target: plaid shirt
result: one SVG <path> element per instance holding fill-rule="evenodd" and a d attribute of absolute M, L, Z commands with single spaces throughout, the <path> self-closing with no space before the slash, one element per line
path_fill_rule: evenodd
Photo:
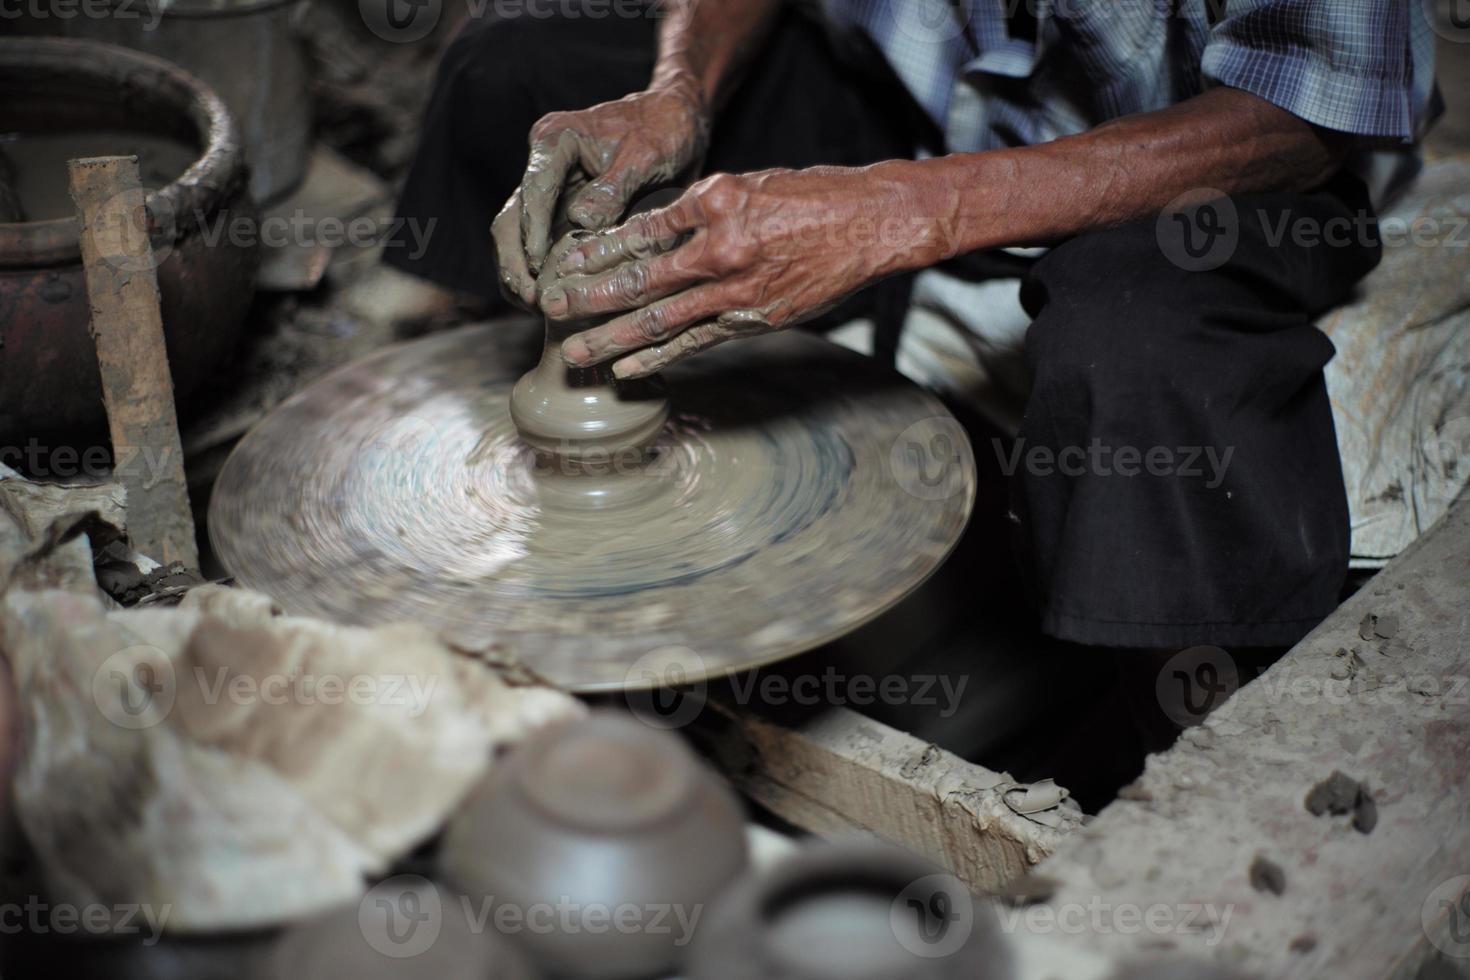
<path fill-rule="evenodd" d="M 1422 12 L 1421 0 L 823 0 L 827 15 L 836 27 L 861 30 L 873 39 L 916 100 L 941 128 L 951 153 L 1046 142 L 1128 114 L 1159 109 L 1183 101 L 1216 84 L 1251 92 L 1308 121 L 1333 130 L 1412 143 L 1421 138 L 1438 106 L 1433 77 L 1433 33 Z"/>

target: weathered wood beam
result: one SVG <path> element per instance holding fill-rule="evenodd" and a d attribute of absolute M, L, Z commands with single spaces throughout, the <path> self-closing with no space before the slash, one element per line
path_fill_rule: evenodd
<path fill-rule="evenodd" d="M 766 809 L 799 828 L 826 836 L 871 834 L 935 861 L 981 891 L 1001 889 L 1053 852 L 1080 820 L 1071 810 L 1054 810 L 1063 826 L 1055 829 L 1013 812 L 1001 799 L 1001 790 L 1011 779 L 844 708 L 828 709 L 789 726 L 746 707 L 737 708 L 714 699 L 695 726 L 694 737 L 742 791 Z"/>
<path fill-rule="evenodd" d="M 187 491 L 171 376 L 161 317 L 155 256 L 150 242 L 146 209 L 135 157 L 106 157 L 75 160 L 69 162 L 71 189 L 81 227 L 80 241 L 91 308 L 91 324 L 114 455 L 115 477 L 127 490 L 129 533 L 136 549 L 166 564 L 178 561 L 193 569 L 199 565 L 194 526 Z"/>

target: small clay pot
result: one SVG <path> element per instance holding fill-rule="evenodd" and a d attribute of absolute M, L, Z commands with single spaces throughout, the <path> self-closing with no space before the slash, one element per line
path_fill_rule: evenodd
<path fill-rule="evenodd" d="M 574 334 L 599 325 L 599 319 L 571 321 L 546 320 L 545 342 L 540 363 L 515 384 L 510 401 L 512 419 L 523 440 L 539 453 L 574 463 L 630 465 L 643 456 L 658 438 L 670 414 L 666 387 L 659 378 L 619 382 L 612 377 L 610 362 L 589 368 L 570 368 L 561 356 L 562 343 Z M 542 290 L 558 282 L 553 269 L 568 250 L 592 236 L 585 232 L 572 232 L 554 244 L 545 261 L 539 286 Z M 578 281 L 575 277 L 560 281 L 565 285 Z"/>
<path fill-rule="evenodd" d="M 725 894 L 709 914 L 689 952 L 683 973 L 690 980 L 957 980 L 989 980 L 1011 976 L 1009 952 L 995 927 L 993 913 L 970 894 L 959 880 L 906 853 L 876 844 L 811 845 L 767 874 L 749 874 Z"/>
<path fill-rule="evenodd" d="M 264 957 L 251 980 L 536 980 L 536 975 L 521 952 L 505 941 L 461 899 L 425 879 L 406 875 L 373 887 L 360 904 L 346 906 L 284 931 L 268 956 Z"/>
<path fill-rule="evenodd" d="M 496 767 L 449 825 L 439 859 L 445 882 L 463 891 L 475 907 L 489 906 L 492 919 L 503 932 L 515 936 L 539 967 L 556 976 L 610 979 L 668 975 L 712 899 L 738 876 L 747 860 L 742 807 L 721 778 L 699 763 L 681 739 L 623 714 L 603 713 L 536 734 Z"/>

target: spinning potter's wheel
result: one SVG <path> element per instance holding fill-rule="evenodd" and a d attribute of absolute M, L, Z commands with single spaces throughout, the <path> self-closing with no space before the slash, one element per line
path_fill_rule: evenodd
<path fill-rule="evenodd" d="M 887 369 L 811 335 L 790 331 L 723 345 L 666 370 L 672 410 L 646 459 L 602 458 L 575 463 L 537 454 L 521 439 L 509 413 L 510 392 L 541 352 L 541 327 L 528 323 L 464 328 L 393 347 L 331 374 L 282 405 L 241 441 L 218 478 L 208 523 L 216 553 L 241 584 L 272 596 L 286 610 L 364 626 L 415 620 L 458 646 L 518 660 L 553 683 L 585 692 L 654 686 L 664 680 L 658 665 L 676 662 L 691 680 L 769 663 L 835 639 L 888 609 L 922 583 L 944 560 L 965 526 L 976 488 L 973 457 L 959 427 L 938 401 Z"/>

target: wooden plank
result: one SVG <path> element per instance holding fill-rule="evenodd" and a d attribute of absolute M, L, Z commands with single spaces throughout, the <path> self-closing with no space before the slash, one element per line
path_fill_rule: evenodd
<path fill-rule="evenodd" d="M 1440 975 L 1420 971 L 1470 965 L 1470 649 L 1470 501 L 1464 493 L 1448 515 L 1265 674 L 1249 684 L 1168 752 L 1150 758 L 1144 776 L 1037 870 L 1060 883 L 1044 911 L 1018 920 L 1013 936 L 1036 968 L 1017 972 L 1020 980 L 1053 976 L 1052 953 L 1089 954 L 1113 966 L 1151 951 L 1214 961 L 1253 976 L 1379 980 Z M 1377 824 L 1367 834 L 1354 827 L 1352 815 L 1313 815 L 1304 803 L 1311 789 L 1336 770 L 1367 785 L 1376 806 Z M 1259 856 L 1281 869 L 1281 894 L 1253 885 L 1251 868 Z M 1153 911 L 1155 928 L 1140 927 L 1138 911 Z M 1128 909 L 1130 930 L 1121 929 L 1120 911 Z"/>
<path fill-rule="evenodd" d="M 825 836 L 874 835 L 934 861 L 981 891 L 1000 890 L 1052 853 L 1066 835 L 1077 827 L 1081 819 L 1071 810 L 1056 810 L 1063 825 L 1055 829 L 1014 813 L 1001 799 L 1001 789 L 1012 781 L 1006 774 L 993 772 L 845 708 L 831 708 L 789 727 L 748 708 L 737 708 L 715 700 L 697 723 L 692 734 L 740 789 L 759 804 L 799 828 Z"/>
<path fill-rule="evenodd" d="M 81 247 L 91 308 L 91 332 L 95 342 L 114 455 L 116 478 L 128 492 L 128 529 L 135 548 L 166 565 L 178 561 L 191 568 L 198 567 L 197 545 L 185 479 L 172 384 L 161 318 L 155 258 L 148 235 L 144 193 L 140 185 L 136 157 L 104 157 L 69 161 L 71 192 L 81 226 Z"/>

